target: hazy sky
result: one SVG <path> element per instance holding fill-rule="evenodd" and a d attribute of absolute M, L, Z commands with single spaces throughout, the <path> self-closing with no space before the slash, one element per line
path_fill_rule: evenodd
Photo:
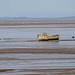
<path fill-rule="evenodd" d="M 62 17 L 75 16 L 75 0 L 0 0 L 0 17 L 49 17 L 47 18 L 51 17 L 49 18 L 54 17 Z"/>

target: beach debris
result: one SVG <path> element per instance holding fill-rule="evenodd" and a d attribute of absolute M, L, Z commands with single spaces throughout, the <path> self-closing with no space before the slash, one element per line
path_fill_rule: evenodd
<path fill-rule="evenodd" d="M 39 34 L 38 37 L 38 41 L 42 41 L 55 40 L 59 40 L 59 35 L 54 35 L 52 36 L 51 37 L 49 33 L 42 33 L 44 34 Z"/>
<path fill-rule="evenodd" d="M 0 40 L 3 40 L 3 38 L 0 38 Z"/>
<path fill-rule="evenodd" d="M 72 36 L 72 38 L 75 38 L 75 36 Z"/>

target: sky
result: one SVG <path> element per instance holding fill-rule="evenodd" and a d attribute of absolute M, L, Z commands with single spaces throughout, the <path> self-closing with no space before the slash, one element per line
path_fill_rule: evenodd
<path fill-rule="evenodd" d="M 47 18 L 62 17 L 68 17 L 75 16 L 75 0 L 0 0 L 0 17 L 23 17 L 38 18 Z"/>

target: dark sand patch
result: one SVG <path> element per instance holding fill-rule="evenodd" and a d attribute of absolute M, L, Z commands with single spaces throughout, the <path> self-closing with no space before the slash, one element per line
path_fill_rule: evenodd
<path fill-rule="evenodd" d="M 17 73 L 18 72 L 18 74 L 13 74 L 11 75 L 74 75 L 75 73 L 75 68 L 67 69 L 68 68 L 64 69 L 63 69 L 59 68 L 61 69 L 1 69 L 0 72 L 5 72 L 9 73 L 13 72 Z M 19 73 L 23 73 L 21 72 L 29 73 L 31 72 L 32 73 L 34 74 L 19 74 Z"/>
<path fill-rule="evenodd" d="M 71 48 L 64 48 L 52 49 L 44 49 L 32 48 L 8 48 L 6 49 L 0 49 L 0 54 L 5 53 L 53 53 L 66 54 L 75 54 L 75 49 Z"/>
<path fill-rule="evenodd" d="M 46 25 L 57 24 L 55 25 L 59 24 L 57 25 L 62 24 L 75 24 L 75 23 L 0 23 L 0 26 L 5 26 L 14 25 L 12 26 L 21 25 Z"/>
<path fill-rule="evenodd" d="M 13 69 L 0 69 L 0 72 L 4 72 L 13 71 Z"/>

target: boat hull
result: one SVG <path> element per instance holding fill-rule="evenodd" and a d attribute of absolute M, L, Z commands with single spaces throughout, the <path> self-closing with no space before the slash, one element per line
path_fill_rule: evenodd
<path fill-rule="evenodd" d="M 38 37 L 38 41 L 43 41 L 54 40 L 59 40 L 59 35 L 48 36 L 40 35 Z"/>
<path fill-rule="evenodd" d="M 47 39 L 50 40 L 59 40 L 59 38 L 50 38 L 52 39 Z"/>
<path fill-rule="evenodd" d="M 44 41 L 55 40 L 59 40 L 59 38 L 54 38 L 42 39 L 38 38 L 38 41 Z"/>

